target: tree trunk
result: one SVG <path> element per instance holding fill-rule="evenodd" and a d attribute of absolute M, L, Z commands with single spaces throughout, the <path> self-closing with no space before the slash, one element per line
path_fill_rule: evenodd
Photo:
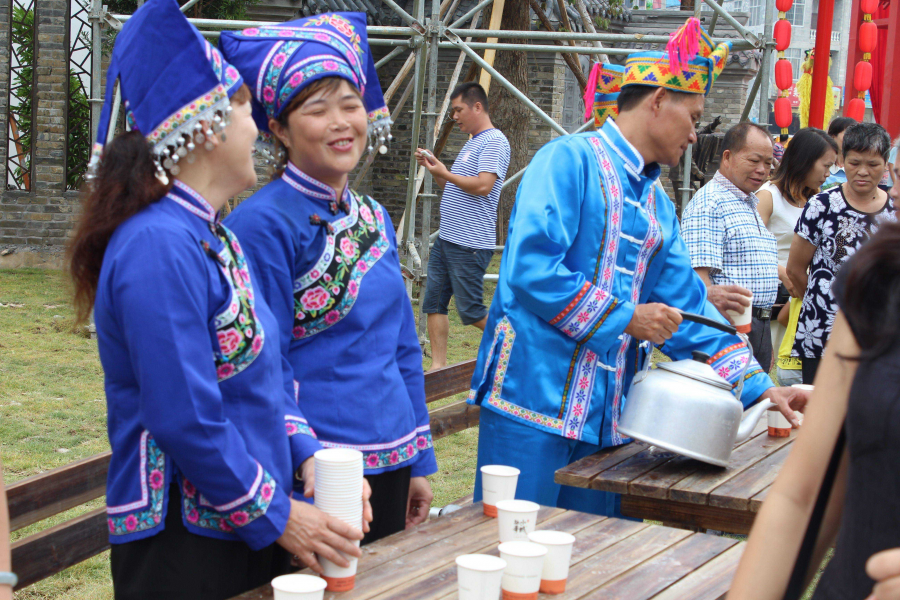
<path fill-rule="evenodd" d="M 498 82 L 492 80 L 489 95 L 490 116 L 495 127 L 502 131 L 509 141 L 511 150 L 511 155 L 507 178 L 513 175 L 526 166 L 528 159 L 528 135 L 531 119 L 530 110 L 526 107 Z M 528 96 L 527 57 L 526 52 L 512 51 L 498 51 L 494 65 L 495 69 L 524 94 Z M 511 30 L 526 31 L 530 29 L 530 13 L 528 0 L 506 0 L 501 23 L 501 30 Z M 501 196 L 498 208 L 497 229 L 497 237 L 499 245 L 505 243 L 510 215 L 514 202 L 518 183 L 508 186 Z M 524 40 L 507 40 L 512 43 L 524 43 Z M 489 17 L 485 16 L 485 22 L 489 22 Z"/>

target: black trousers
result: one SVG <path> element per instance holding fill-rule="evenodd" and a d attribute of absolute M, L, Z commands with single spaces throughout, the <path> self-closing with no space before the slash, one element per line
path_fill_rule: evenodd
<path fill-rule="evenodd" d="M 805 384 L 812 385 L 818 369 L 821 359 L 822 358 L 811 358 L 801 357 L 802 379 L 802 383 Z"/>
<path fill-rule="evenodd" d="M 748 337 L 755 358 L 767 374 L 772 369 L 773 351 L 771 336 L 770 321 L 759 319 L 753 316 L 751 324 L 751 330 Z"/>
<path fill-rule="evenodd" d="M 372 490 L 371 503 L 373 510 L 373 520 L 370 524 L 370 531 L 365 534 L 362 545 L 370 543 L 405 529 L 407 508 L 411 474 L 411 467 L 406 467 L 391 471 L 375 475 L 365 476 Z"/>
<path fill-rule="evenodd" d="M 169 488 L 169 502 L 164 531 L 151 537 L 123 544 L 113 544 L 111 550 L 111 569 L 116 600 L 224 600 L 267 583 L 276 576 L 296 571 L 291 566 L 289 553 L 276 544 L 255 552 L 242 542 L 216 539 L 190 533 L 183 525 L 180 508 L 181 494 L 176 484 Z"/>

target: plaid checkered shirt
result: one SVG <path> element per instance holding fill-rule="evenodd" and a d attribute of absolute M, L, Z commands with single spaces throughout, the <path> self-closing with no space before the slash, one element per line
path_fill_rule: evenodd
<path fill-rule="evenodd" d="M 708 267 L 711 282 L 716 285 L 737 284 L 753 292 L 753 306 L 761 308 L 770 308 L 775 300 L 779 283 L 776 241 L 773 235 L 766 227 L 757 210 L 758 199 L 753 193 L 745 194 L 718 171 L 712 180 L 699 190 L 685 208 L 682 218 L 682 235 L 689 249 L 693 268 Z"/>

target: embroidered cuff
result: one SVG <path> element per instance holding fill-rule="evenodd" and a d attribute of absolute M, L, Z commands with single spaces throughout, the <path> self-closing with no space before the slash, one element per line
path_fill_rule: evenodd
<path fill-rule="evenodd" d="M 744 377 L 745 382 L 754 376 L 764 372 L 759 363 L 748 354 L 746 345 L 742 342 L 728 347 L 722 350 L 710 358 L 708 362 L 716 372 L 719 375 L 725 379 L 735 388 L 738 383 L 738 379 L 745 364 L 748 359 L 752 361 Z"/>
<path fill-rule="evenodd" d="M 557 315 L 549 323 L 577 341 L 581 341 L 593 334 L 595 330 L 599 328 L 617 305 L 617 301 L 614 297 L 589 283 L 585 283 L 572 301 Z"/>

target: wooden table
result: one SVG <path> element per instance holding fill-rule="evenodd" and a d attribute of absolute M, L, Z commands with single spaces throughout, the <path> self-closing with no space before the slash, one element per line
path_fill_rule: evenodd
<path fill-rule="evenodd" d="M 749 439 L 736 447 L 726 468 L 716 467 L 638 442 L 603 451 L 584 458 L 556 472 L 555 481 L 564 485 L 622 493 L 622 512 L 627 516 L 664 522 L 664 524 L 696 530 L 711 529 L 744 534 L 748 533 L 756 515 L 787 455 L 796 436 L 796 429 L 786 439 L 767 436 L 766 421 L 762 419 Z"/>
<path fill-rule="evenodd" d="M 730 584 L 744 545 L 736 540 L 638 522 L 602 517 L 554 508 L 543 508 L 538 515 L 539 529 L 552 529 L 570 532 L 577 537 L 566 593 L 559 596 L 540 595 L 544 599 L 595 598 L 633 600 L 717 599 L 724 595 Z M 326 593 L 326 599 L 342 600 L 402 598 L 406 600 L 457 598 L 456 556 L 471 553 L 498 554 L 498 528 L 496 520 L 482 516 L 482 504 L 477 503 L 445 516 L 433 519 L 418 527 L 386 538 L 363 548 L 363 556 L 359 562 L 355 590 L 343 593 Z M 232 600 L 260 600 L 273 598 L 271 587 L 266 585 Z"/>

